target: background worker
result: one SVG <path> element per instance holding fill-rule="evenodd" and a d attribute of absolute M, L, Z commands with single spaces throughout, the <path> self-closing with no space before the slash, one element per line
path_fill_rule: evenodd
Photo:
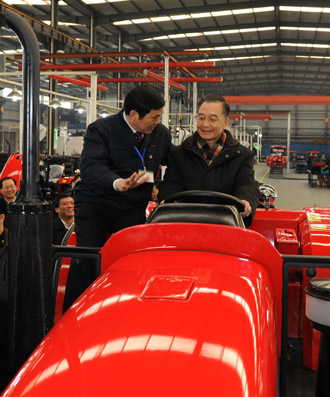
<path fill-rule="evenodd" d="M 2 194 L 1 199 L 2 199 L 7 203 L 13 203 L 16 199 L 17 191 L 16 180 L 10 177 L 6 177 L 0 180 L 0 186 Z"/>
<path fill-rule="evenodd" d="M 116 114 L 96 121 L 89 125 L 85 136 L 80 168 L 81 180 L 75 187 L 75 229 L 78 246 L 90 246 L 99 247 L 103 246 L 106 240 L 106 236 L 126 227 L 144 223 L 146 207 L 150 199 L 155 177 L 161 164 L 165 164 L 167 156 L 171 143 L 171 136 L 169 130 L 159 122 L 163 113 L 165 103 L 163 97 L 153 87 L 146 85 L 139 85 L 130 91 L 125 97 L 123 110 Z M 64 307 L 68 307 L 95 278 L 95 272 L 92 266 L 77 266 L 70 267 Z"/>
<path fill-rule="evenodd" d="M 188 190 L 203 190 L 214 191 L 229 194 L 241 199 L 245 206 L 244 210 L 241 214 L 247 227 L 251 224 L 255 210 L 258 205 L 259 192 L 257 183 L 254 178 L 254 153 L 239 143 L 226 128 L 228 127 L 230 122 L 229 117 L 230 107 L 222 96 L 212 93 L 201 100 L 197 117 L 197 130 L 192 136 L 185 139 L 181 145 L 173 148 L 170 154 L 168 164 L 163 181 L 160 185 L 158 197 L 160 201 L 177 192 Z"/>
<path fill-rule="evenodd" d="M 52 221 L 52 244 L 61 245 L 64 237 L 66 233 L 74 222 L 74 201 L 72 196 L 72 192 L 67 192 L 57 196 L 54 202 L 54 208 L 57 215 Z"/>

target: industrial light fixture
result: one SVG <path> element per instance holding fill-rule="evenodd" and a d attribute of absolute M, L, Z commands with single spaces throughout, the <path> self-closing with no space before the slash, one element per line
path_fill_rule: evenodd
<path fill-rule="evenodd" d="M 49 106 L 55 108 L 53 109 L 57 109 L 57 108 L 62 106 L 61 102 L 56 98 L 54 98 L 54 99 L 50 101 Z"/>
<path fill-rule="evenodd" d="M 16 87 L 14 87 L 12 91 L 7 95 L 7 98 L 9 98 L 13 100 L 15 102 L 22 99 L 22 96 L 18 91 Z"/>
<path fill-rule="evenodd" d="M 86 109 L 82 104 L 81 101 L 80 104 L 74 109 L 77 111 L 81 114 L 82 113 L 87 110 Z"/>

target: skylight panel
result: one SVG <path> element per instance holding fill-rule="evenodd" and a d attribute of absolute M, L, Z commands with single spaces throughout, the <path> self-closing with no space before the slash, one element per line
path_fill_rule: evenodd
<path fill-rule="evenodd" d="M 283 30 L 288 30 L 305 31 L 311 31 L 316 32 L 314 31 L 323 32 L 330 32 L 330 28 L 326 28 L 312 27 L 304 27 L 286 26 L 281 26 L 280 29 Z"/>
<path fill-rule="evenodd" d="M 6 54 L 11 54 L 22 53 L 23 51 L 22 49 L 19 49 L 15 50 L 3 50 L 3 53 Z"/>
<path fill-rule="evenodd" d="M 43 0 L 26 0 L 25 2 L 30 5 L 47 5 L 47 2 Z"/>
<path fill-rule="evenodd" d="M 197 32 L 193 33 L 188 33 L 187 32 L 186 37 L 196 37 L 201 36 L 204 34 Z"/>
<path fill-rule="evenodd" d="M 88 4 L 102 4 L 119 2 L 128 1 L 126 0 L 82 0 L 83 3 Z"/>
<path fill-rule="evenodd" d="M 240 32 L 243 33 L 252 32 L 256 32 L 257 30 L 257 28 L 247 28 L 243 29 L 239 29 Z"/>
<path fill-rule="evenodd" d="M 323 12 L 323 8 L 319 7 L 301 7 L 301 11 L 304 12 Z"/>
<path fill-rule="evenodd" d="M 293 46 L 309 48 L 321 48 L 326 49 L 330 48 L 330 45 L 323 44 L 319 44 L 303 43 L 281 43 L 281 46 L 286 46 L 293 47 Z"/>
<path fill-rule="evenodd" d="M 232 15 L 232 11 L 231 10 L 228 10 L 224 11 L 217 11 L 211 12 L 211 14 L 213 17 L 218 16 L 223 16 Z"/>
<path fill-rule="evenodd" d="M 11 5 L 26 5 L 26 2 L 22 0 L 8 0 L 4 2 L 8 4 Z"/>
<path fill-rule="evenodd" d="M 259 46 L 260 47 L 268 47 L 275 46 L 278 44 L 274 43 L 262 43 L 258 44 L 254 44 L 252 45 L 250 44 L 246 45 L 228 46 L 224 46 L 214 47 L 214 50 L 221 51 L 230 50 L 239 49 L 243 48 L 246 49 Z"/>
<path fill-rule="evenodd" d="M 117 21 L 112 24 L 116 25 L 128 25 L 132 24 L 132 21 L 130 20 L 124 20 L 120 21 Z"/>
<path fill-rule="evenodd" d="M 171 20 L 175 21 L 177 20 L 194 19 L 201 18 L 218 17 L 231 15 L 235 14 L 235 15 L 261 12 L 265 12 L 274 11 L 274 7 L 261 7 L 257 8 L 239 9 L 234 10 L 230 10 L 216 11 L 197 13 L 176 15 L 153 17 L 149 19 L 150 18 L 142 18 L 143 22 L 139 22 L 139 19 L 133 20 L 130 22 L 137 23 L 142 23 L 161 22 Z M 128 23 L 120 23 L 123 21 L 118 21 L 113 23 L 115 25 L 124 25 Z M 82 0 L 87 4 L 88 1 L 102 1 L 100 0 Z M 21 0 L 11 0 L 14 1 L 23 1 Z M 106 1 L 111 2 L 111 0 Z M 115 0 L 120 1 L 122 0 Z"/>
<path fill-rule="evenodd" d="M 167 36 L 172 39 L 175 38 L 184 38 L 186 37 L 185 34 L 172 34 Z"/>
<path fill-rule="evenodd" d="M 162 40 L 170 38 L 166 35 L 162 35 L 164 36 L 160 36 L 149 39 L 151 40 Z"/>
<path fill-rule="evenodd" d="M 239 33 L 239 29 L 232 29 L 230 30 L 224 30 L 220 32 L 223 34 L 232 34 Z"/>
<path fill-rule="evenodd" d="M 259 31 L 264 31 L 275 30 L 275 26 L 271 26 L 269 27 L 262 27 L 256 29 Z"/>
<path fill-rule="evenodd" d="M 255 13 L 262 12 L 269 12 L 274 11 L 275 8 L 272 6 L 268 6 L 270 7 L 265 7 L 253 8 L 253 10 Z"/>
<path fill-rule="evenodd" d="M 219 30 L 217 31 L 203 32 L 203 33 L 205 36 L 210 35 L 220 35 L 221 33 L 221 31 Z"/>
<path fill-rule="evenodd" d="M 283 26 L 285 27 L 280 27 L 281 30 L 286 30 L 303 31 L 316 31 L 319 29 L 316 27 L 293 27 L 295 26 L 289 27 L 287 27 Z"/>
<path fill-rule="evenodd" d="M 132 22 L 136 24 L 150 23 L 151 22 L 149 18 L 141 18 L 139 19 L 132 19 Z"/>
<path fill-rule="evenodd" d="M 187 14 L 183 15 L 174 15 L 169 17 L 173 20 L 180 20 L 191 19 L 191 16 Z"/>
<path fill-rule="evenodd" d="M 247 9 L 241 9 L 233 10 L 232 12 L 234 15 L 245 14 L 253 13 L 253 9 L 251 8 Z"/>
<path fill-rule="evenodd" d="M 172 19 L 168 16 L 164 16 L 160 17 L 152 17 L 150 18 L 152 22 L 160 22 L 169 21 Z"/>
<path fill-rule="evenodd" d="M 83 3 L 88 4 L 104 4 L 108 2 L 105 0 L 82 0 Z"/>
<path fill-rule="evenodd" d="M 280 11 L 302 12 L 306 12 L 321 13 L 328 13 L 330 12 L 330 8 L 324 7 L 307 7 L 289 6 L 281 6 L 279 7 Z"/>
<path fill-rule="evenodd" d="M 201 13 L 191 14 L 191 17 L 194 18 L 200 18 L 211 17 L 211 13 L 209 12 L 204 12 L 206 13 Z"/>

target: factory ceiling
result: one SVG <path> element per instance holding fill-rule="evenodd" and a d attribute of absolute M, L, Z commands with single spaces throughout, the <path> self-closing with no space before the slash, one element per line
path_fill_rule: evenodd
<path fill-rule="evenodd" d="M 42 63 L 53 62 L 57 64 L 107 63 L 155 63 L 164 61 L 164 55 L 168 55 L 171 62 L 213 61 L 212 66 L 170 68 L 170 75 L 173 79 L 222 77 L 223 81 L 210 83 L 198 82 L 199 95 L 217 91 L 224 95 L 330 95 L 330 5 L 328 1 L 287 0 L 283 1 L 219 0 L 129 0 L 125 1 L 103 0 L 62 0 L 58 1 L 38 0 L 10 0 L 0 2 L 2 9 L 8 7 L 18 11 L 30 21 L 38 37 Z M 11 70 L 19 64 L 18 53 L 20 45 L 14 33 L 3 25 L 0 30 L 0 50 L 4 54 L 7 67 Z M 144 78 L 143 68 L 138 70 L 127 68 L 123 64 L 121 69 L 103 70 L 98 76 L 103 79 L 122 78 Z M 163 70 L 149 67 L 149 72 L 162 76 Z M 99 84 L 106 86 L 115 83 L 105 80 Z M 78 73 L 74 78 L 83 78 Z"/>

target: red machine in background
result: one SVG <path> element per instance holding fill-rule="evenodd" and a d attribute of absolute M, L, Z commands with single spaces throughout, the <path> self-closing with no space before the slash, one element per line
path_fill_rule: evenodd
<path fill-rule="evenodd" d="M 80 157 L 76 156 L 65 156 L 55 155 L 51 156 L 47 155 L 41 155 L 39 160 L 40 174 L 40 187 L 43 197 L 47 200 L 51 201 L 55 199 L 56 195 L 70 188 L 74 177 L 74 174 L 80 165 Z M 7 177 L 12 177 L 16 182 L 17 190 L 19 190 L 22 177 L 22 154 L 11 154 L 9 157 L 0 174 L 0 179 Z"/>
<path fill-rule="evenodd" d="M 267 164 L 270 168 L 270 175 L 283 175 L 283 170 L 285 166 L 286 168 L 287 163 L 286 148 L 286 146 L 282 145 L 272 145 L 270 148 L 270 155 L 266 157 L 266 162 Z"/>
<path fill-rule="evenodd" d="M 310 151 L 306 153 L 307 160 L 307 164 L 308 182 L 311 187 L 318 186 L 324 186 L 329 187 L 329 170 L 322 153 L 318 151 Z M 313 177 L 316 176 L 316 179 Z"/>

